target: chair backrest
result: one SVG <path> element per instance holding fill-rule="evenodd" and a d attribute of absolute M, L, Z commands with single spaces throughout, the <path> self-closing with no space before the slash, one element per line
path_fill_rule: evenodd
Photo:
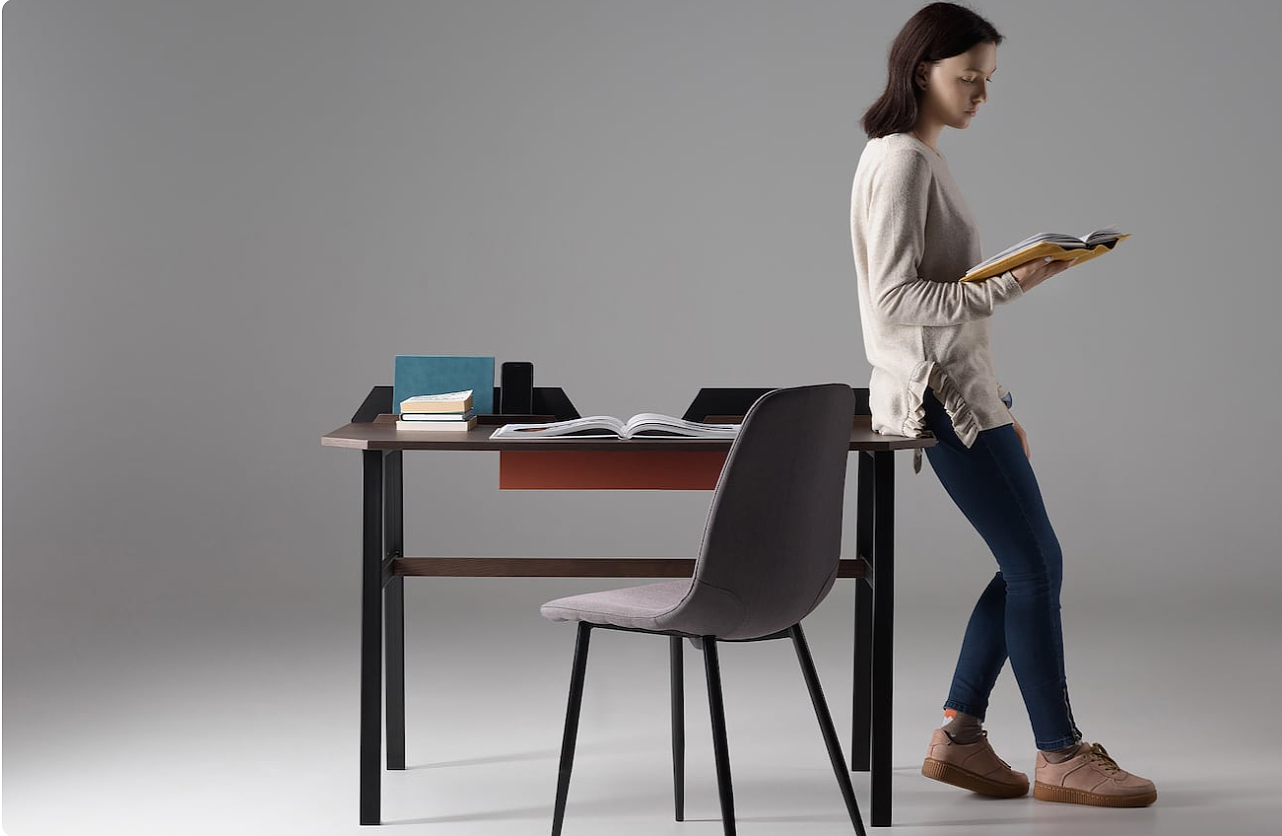
<path fill-rule="evenodd" d="M 823 600 L 836 580 L 840 557 L 846 469 L 857 398 L 848 384 L 832 383 L 771 390 L 753 403 L 744 418 L 715 488 L 689 594 L 670 616 L 683 623 L 707 624 L 718 638 L 751 640 L 797 624 Z"/>

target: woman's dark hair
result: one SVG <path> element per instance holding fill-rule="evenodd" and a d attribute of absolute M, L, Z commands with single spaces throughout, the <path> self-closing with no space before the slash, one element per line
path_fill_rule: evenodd
<path fill-rule="evenodd" d="M 888 85 L 879 99 L 870 106 L 861 119 L 860 125 L 870 139 L 913 129 L 917 123 L 921 96 L 925 93 L 914 82 L 916 68 L 923 61 L 934 62 L 966 52 L 979 43 L 1000 44 L 1004 38 L 990 23 L 971 9 L 949 2 L 935 2 L 923 7 L 910 18 L 893 41 L 888 54 Z"/>

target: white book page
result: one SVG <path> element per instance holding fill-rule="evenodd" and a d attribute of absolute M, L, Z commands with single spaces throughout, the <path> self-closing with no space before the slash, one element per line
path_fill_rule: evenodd
<path fill-rule="evenodd" d="M 651 413 L 640 413 L 631 417 L 624 426 L 624 431 L 629 435 L 650 431 L 660 430 L 681 435 L 704 436 L 731 436 L 737 432 L 740 424 L 722 424 L 690 421 L 665 414 Z"/>
<path fill-rule="evenodd" d="M 1089 246 L 1092 247 L 1098 244 L 1118 237 L 1122 234 L 1120 227 L 1114 225 L 1095 230 L 1084 236 L 1082 240 Z"/>
<path fill-rule="evenodd" d="M 500 437 L 516 437 L 527 436 L 541 438 L 574 434 L 580 437 L 614 437 L 624 432 L 624 423 L 614 416 L 598 415 L 557 422 L 505 424 L 491 434 L 491 438 Z"/>

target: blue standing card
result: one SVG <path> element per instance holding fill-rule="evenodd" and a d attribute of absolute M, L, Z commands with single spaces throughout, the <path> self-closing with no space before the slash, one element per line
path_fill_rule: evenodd
<path fill-rule="evenodd" d="M 491 356 L 442 356 L 396 355 L 393 392 L 393 411 L 399 414 L 401 401 L 416 395 L 436 394 L 471 389 L 473 393 L 473 411 L 477 414 L 494 414 L 493 392 L 495 372 L 495 358 Z"/>

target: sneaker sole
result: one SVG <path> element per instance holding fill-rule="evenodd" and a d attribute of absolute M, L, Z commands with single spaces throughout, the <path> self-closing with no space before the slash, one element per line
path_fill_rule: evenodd
<path fill-rule="evenodd" d="M 1036 781 L 1033 794 L 1036 799 L 1047 801 L 1109 807 L 1142 807 L 1153 803 L 1157 797 L 1156 790 L 1141 795 L 1108 795 L 1051 785 Z"/>
<path fill-rule="evenodd" d="M 923 763 L 921 774 L 929 778 L 991 797 L 1012 798 L 1026 795 L 1028 791 L 1027 784 L 1013 785 L 1001 783 L 945 762 L 928 757 Z"/>

